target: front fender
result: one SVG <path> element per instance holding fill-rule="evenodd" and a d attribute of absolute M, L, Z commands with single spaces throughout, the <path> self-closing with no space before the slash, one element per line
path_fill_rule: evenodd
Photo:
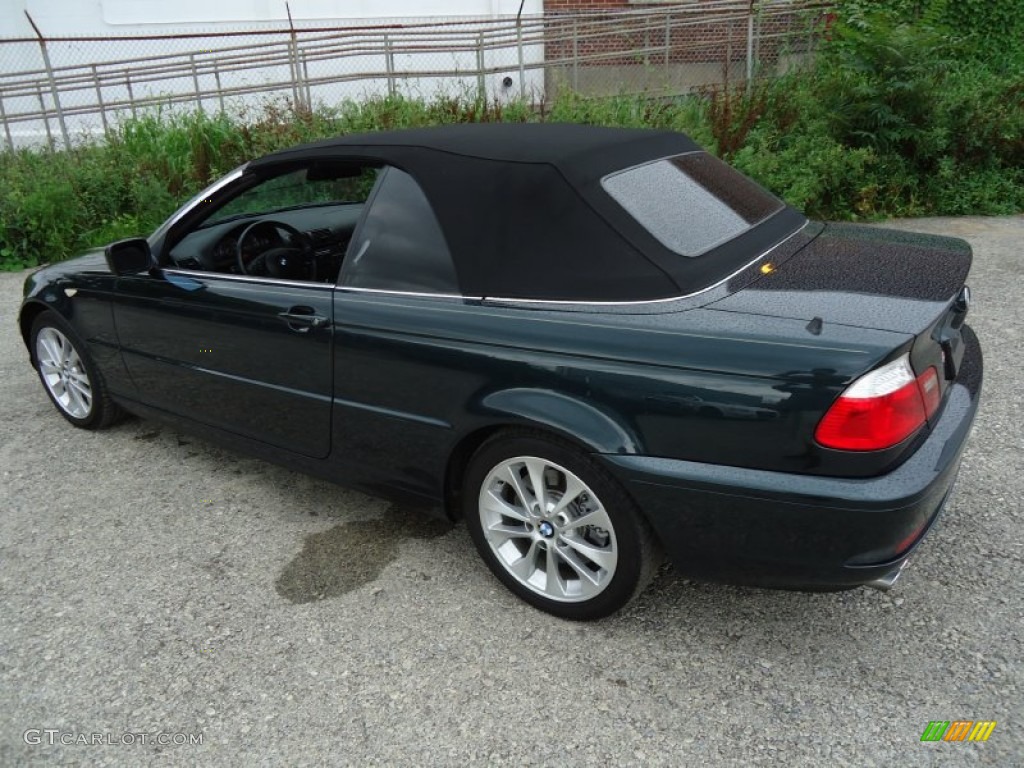
<path fill-rule="evenodd" d="M 90 322 L 89 311 L 85 311 L 84 325 L 76 304 L 84 300 L 87 304 L 96 299 L 105 306 L 109 306 L 109 296 L 113 289 L 113 278 L 106 266 L 105 258 L 102 249 L 93 249 L 75 258 L 43 267 L 28 275 L 23 285 L 23 301 L 19 314 L 19 324 L 23 338 L 27 342 L 32 322 L 41 311 L 48 309 L 55 311 L 68 321 L 83 338 L 90 340 L 91 333 L 97 330 L 101 332 L 111 330 L 110 321 L 105 317 L 100 317 L 97 324 Z M 77 295 L 78 301 L 72 301 Z"/>
<path fill-rule="evenodd" d="M 49 310 L 61 316 L 86 345 L 86 350 L 103 373 L 109 390 L 114 394 L 133 391 L 134 387 L 129 378 L 121 360 L 118 340 L 114 324 L 112 303 L 115 287 L 115 279 L 106 269 L 102 252 L 94 251 L 77 258 L 45 267 L 29 275 L 25 280 L 23 293 L 24 297 L 19 314 L 19 327 L 31 359 L 32 354 L 29 336 L 34 322 L 41 312 Z"/>
<path fill-rule="evenodd" d="M 22 337 L 27 349 L 29 345 L 29 336 L 33 322 L 40 313 L 48 309 L 56 312 L 70 322 L 72 317 L 71 302 L 62 290 L 50 284 L 30 294 L 26 288 L 26 297 L 19 311 L 18 322 Z"/>
<path fill-rule="evenodd" d="M 640 454 L 640 443 L 634 431 L 598 405 L 583 399 L 548 390 L 531 388 L 513 388 L 487 394 L 478 404 L 479 411 L 490 418 L 501 421 L 533 424 L 561 434 L 568 438 L 585 444 L 594 452 L 612 454 Z"/>

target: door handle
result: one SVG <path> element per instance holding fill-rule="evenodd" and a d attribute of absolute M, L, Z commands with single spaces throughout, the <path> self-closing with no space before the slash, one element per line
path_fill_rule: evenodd
<path fill-rule="evenodd" d="M 327 317 L 317 314 L 314 308 L 306 306 L 295 306 L 277 314 L 293 331 L 304 333 L 308 332 L 312 328 L 319 328 L 327 325 L 328 321 Z"/>

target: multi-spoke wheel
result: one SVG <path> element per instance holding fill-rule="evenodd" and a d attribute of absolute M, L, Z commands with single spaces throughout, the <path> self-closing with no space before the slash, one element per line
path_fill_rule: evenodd
<path fill-rule="evenodd" d="M 84 347 L 64 320 L 51 311 L 41 313 L 33 325 L 31 335 L 32 358 L 45 390 L 61 414 L 75 426 L 92 429 L 101 428 L 108 425 L 121 414 L 120 409 L 108 398 L 102 378 L 85 351 Z"/>
<path fill-rule="evenodd" d="M 564 618 L 591 619 L 611 614 L 640 592 L 657 564 L 652 533 L 623 489 L 590 458 L 563 443 L 531 436 L 500 435 L 486 442 L 473 457 L 465 480 L 465 518 L 477 546 L 490 568 L 506 586 L 535 606 Z"/>

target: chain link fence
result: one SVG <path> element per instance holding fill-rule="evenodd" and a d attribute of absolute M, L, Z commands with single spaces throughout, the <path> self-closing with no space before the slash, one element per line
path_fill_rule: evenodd
<path fill-rule="evenodd" d="M 736 83 L 781 73 L 807 59 L 828 22 L 828 4 L 811 0 L 705 0 L 699 3 L 595 12 L 571 12 L 515 17 L 410 19 L 369 26 L 318 26 L 295 24 L 282 29 L 215 31 L 200 34 L 102 37 L 47 37 L 41 29 L 34 38 L 0 39 L 0 119 L 3 145 L 9 150 L 25 146 L 66 147 L 101 136 L 124 117 L 155 108 L 239 112 L 282 99 L 304 109 L 392 94 L 425 99 L 455 96 L 498 101 L 525 100 L 540 104 L 570 90 L 585 95 L 647 94 L 660 97 L 678 95 L 709 85 Z"/>

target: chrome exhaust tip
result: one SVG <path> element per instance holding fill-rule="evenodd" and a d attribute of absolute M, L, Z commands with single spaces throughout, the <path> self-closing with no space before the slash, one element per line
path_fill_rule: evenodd
<path fill-rule="evenodd" d="M 900 577 L 903 571 L 910 562 L 908 558 L 890 571 L 882 576 L 872 581 L 866 583 L 864 586 L 881 591 L 888 591 L 892 589 Z"/>

